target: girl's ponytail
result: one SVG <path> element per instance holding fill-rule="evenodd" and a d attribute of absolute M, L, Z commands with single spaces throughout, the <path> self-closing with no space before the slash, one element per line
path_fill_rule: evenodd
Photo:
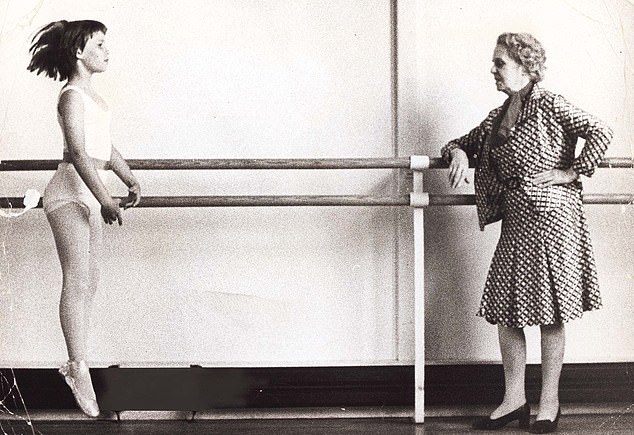
<path fill-rule="evenodd" d="M 70 78 L 76 66 L 76 50 L 83 50 L 87 41 L 94 33 L 99 31 L 105 33 L 107 29 L 102 23 L 90 20 L 72 21 L 61 20 L 50 23 L 39 30 L 32 40 L 32 45 L 29 50 L 32 57 L 27 69 L 38 74 L 42 73 L 55 80 L 63 81 Z"/>
<path fill-rule="evenodd" d="M 54 79 L 64 80 L 68 78 L 67 68 L 63 64 L 66 58 L 62 42 L 68 22 L 64 20 L 60 20 L 49 24 L 40 29 L 33 39 L 33 43 L 29 51 L 33 56 L 27 68 L 28 70 L 37 74 L 43 73 L 47 76 Z"/>

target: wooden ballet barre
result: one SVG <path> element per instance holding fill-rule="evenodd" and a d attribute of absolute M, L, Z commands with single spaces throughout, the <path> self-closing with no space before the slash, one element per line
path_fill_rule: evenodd
<path fill-rule="evenodd" d="M 353 195 L 346 196 L 312 195 L 292 195 L 288 196 L 185 196 L 163 197 L 143 197 L 138 207 L 255 207 L 296 206 L 409 206 L 410 201 L 408 196 L 375 196 Z"/>
<path fill-rule="evenodd" d="M 229 170 L 240 169 L 244 170 L 263 169 L 412 169 L 416 170 L 427 169 L 440 169 L 449 167 L 440 157 L 430 158 L 423 156 L 413 156 L 411 157 L 379 158 L 335 158 L 313 159 L 132 159 L 126 160 L 132 170 Z M 61 160 L 2 160 L 0 164 L 0 171 L 51 171 L 56 169 Z M 634 168 L 634 159 L 621 157 L 605 158 L 598 167 L 604 168 Z M 427 164 L 423 167 L 412 163 L 421 159 L 426 159 Z"/>
<path fill-rule="evenodd" d="M 342 158 L 320 159 L 204 159 L 182 160 L 126 160 L 132 169 L 143 170 L 162 170 L 168 168 L 172 170 L 204 169 L 211 170 L 251 170 L 270 169 L 281 170 L 328 169 L 390 169 L 409 168 L 410 162 L 409 157 L 401 158 Z"/>
<path fill-rule="evenodd" d="M 634 158 L 618 157 L 613 157 L 611 158 L 605 158 L 599 165 L 600 168 L 634 168 Z"/>
<path fill-rule="evenodd" d="M 224 207 L 264 207 L 287 206 L 380 206 L 384 207 L 403 206 L 421 207 L 432 206 L 448 206 L 475 205 L 475 195 L 453 195 L 421 193 L 413 196 L 367 196 L 361 195 L 335 196 L 294 195 L 288 196 L 147 196 L 142 198 L 140 204 L 136 207 L 147 208 L 175 208 Z M 588 204 L 623 205 L 634 204 L 634 194 L 583 194 L 583 203 Z M 0 198 L 0 208 L 13 208 L 18 209 L 23 208 L 23 198 L 17 197 Z M 41 200 L 37 207 L 41 209 Z"/>
<path fill-rule="evenodd" d="M 144 196 L 137 207 L 144 208 L 178 208 L 189 207 L 193 208 L 204 207 L 263 207 L 286 206 L 410 206 L 410 198 L 406 196 L 368 196 L 360 195 L 338 196 L 322 195 L 318 196 L 310 195 L 268 196 L 224 196 Z M 0 208 L 23 208 L 23 199 L 18 197 L 0 198 Z M 38 208 L 42 206 L 40 201 Z"/>
<path fill-rule="evenodd" d="M 634 204 L 634 194 L 582 194 L 582 202 L 585 204 L 623 205 Z M 429 206 L 446 206 L 469 205 L 475 205 L 475 195 L 461 194 L 429 194 Z"/>
<path fill-rule="evenodd" d="M 243 170 L 266 169 L 400 169 L 410 169 L 410 157 L 398 157 L 396 158 L 358 158 L 304 159 L 130 159 L 126 160 L 132 170 L 234 170 L 239 169 Z M 0 171 L 8 171 L 55 170 L 60 160 L 6 160 L 0 162 Z"/>
<path fill-rule="evenodd" d="M 634 204 L 634 194 L 582 194 L 583 204 L 610 204 L 614 205 L 618 204 L 625 205 L 630 204 L 630 205 Z"/>

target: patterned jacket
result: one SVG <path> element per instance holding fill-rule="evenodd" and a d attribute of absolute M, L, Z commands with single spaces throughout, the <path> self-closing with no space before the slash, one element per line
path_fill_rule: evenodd
<path fill-rule="evenodd" d="M 579 182 L 542 188 L 534 185 L 529 179 L 537 173 L 552 169 L 572 169 L 579 174 L 591 176 L 603 157 L 612 137 L 612 131 L 604 122 L 572 105 L 561 96 L 548 91 L 535 84 L 504 146 L 512 147 L 515 159 L 511 166 L 513 178 L 517 177 L 521 188 L 538 211 L 552 210 L 567 201 L 579 199 L 581 186 Z M 508 167 L 503 171 L 492 169 L 489 157 L 491 149 L 491 134 L 494 122 L 503 109 L 501 105 L 489 113 L 486 119 L 466 135 L 452 141 L 441 149 L 443 160 L 451 161 L 450 151 L 458 147 L 464 150 L 469 158 L 476 160 L 475 181 L 476 206 L 481 230 L 488 224 L 501 219 L 501 203 L 505 185 L 505 176 L 510 176 Z M 575 148 L 578 137 L 585 138 L 585 143 L 579 155 L 575 158 Z"/>

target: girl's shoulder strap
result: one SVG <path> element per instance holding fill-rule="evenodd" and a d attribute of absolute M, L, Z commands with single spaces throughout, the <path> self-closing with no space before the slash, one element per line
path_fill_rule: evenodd
<path fill-rule="evenodd" d="M 81 87 L 74 85 L 65 85 L 61 90 L 59 95 L 60 99 L 61 97 L 66 91 L 73 90 L 77 91 L 82 97 L 82 98 L 86 96 L 85 93 Z"/>
<path fill-rule="evenodd" d="M 61 90 L 58 97 L 58 118 L 60 115 L 60 109 L 59 105 L 61 101 L 61 98 L 63 94 L 70 90 L 73 90 L 80 94 L 84 107 L 87 105 L 86 102 L 87 97 L 89 98 L 85 93 L 81 87 L 74 85 L 65 85 Z"/>

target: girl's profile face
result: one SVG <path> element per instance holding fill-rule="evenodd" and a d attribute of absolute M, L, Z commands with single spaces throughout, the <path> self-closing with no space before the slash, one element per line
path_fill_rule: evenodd
<path fill-rule="evenodd" d="M 78 60 L 82 62 L 90 72 L 96 73 L 106 71 L 109 57 L 109 52 L 105 45 L 105 34 L 99 31 L 93 34 L 86 44 L 83 50 L 79 50 L 77 54 Z"/>

